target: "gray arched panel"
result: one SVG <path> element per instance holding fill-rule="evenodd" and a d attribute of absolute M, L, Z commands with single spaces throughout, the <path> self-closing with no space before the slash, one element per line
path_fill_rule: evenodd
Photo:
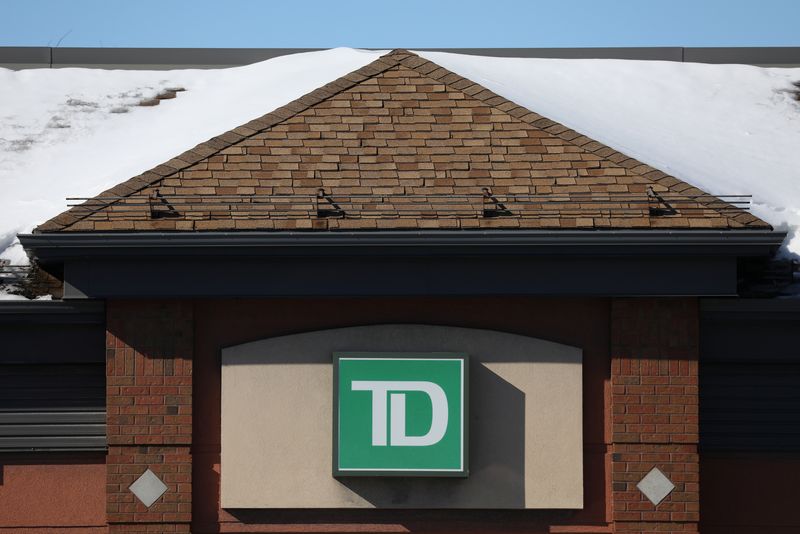
<path fill-rule="evenodd" d="M 582 456 L 581 349 L 528 337 L 487 330 L 425 325 L 378 325 L 327 330 L 267 339 L 227 348 L 222 351 L 222 506 L 228 508 L 348 508 L 381 507 L 435 508 L 582 508 L 583 487 Z M 332 427 L 332 354 L 336 352 L 464 352 L 470 355 L 470 477 L 463 479 L 409 478 L 360 478 L 336 479 L 331 475 Z"/>

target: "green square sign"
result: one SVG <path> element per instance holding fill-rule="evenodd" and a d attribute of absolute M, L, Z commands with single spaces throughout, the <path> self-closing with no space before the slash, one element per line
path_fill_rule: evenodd
<path fill-rule="evenodd" d="M 468 476 L 467 451 L 468 362 L 466 354 L 448 353 L 335 353 L 334 358 L 333 476 Z"/>

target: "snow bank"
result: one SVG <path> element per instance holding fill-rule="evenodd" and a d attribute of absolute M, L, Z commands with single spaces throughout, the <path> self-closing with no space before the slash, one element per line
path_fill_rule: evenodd
<path fill-rule="evenodd" d="M 217 70 L 119 71 L 80 69 L 0 70 L 0 256 L 20 265 L 27 259 L 14 237 L 66 209 L 65 197 L 93 195 L 165 161 L 203 141 L 268 112 L 379 57 L 383 52 L 336 49 L 281 57 L 244 67 Z M 493 58 L 429 52 L 419 54 L 518 103 L 715 194 L 754 194 L 753 213 L 793 234 L 786 250 L 800 255 L 800 104 L 790 97 L 791 82 L 800 80 L 800 69 L 765 69 L 747 66 L 611 60 L 566 60 Z M 135 104 L 169 87 L 187 88 L 177 98 L 148 109 Z"/>
<path fill-rule="evenodd" d="M 651 61 L 607 60 L 564 60 L 479 57 L 437 52 L 418 52 L 421 56 L 488 88 L 504 97 L 715 195 L 753 194 L 752 213 L 778 228 L 790 231 L 783 252 L 800 256 L 800 105 L 792 96 L 793 82 L 800 80 L 800 69 L 763 68 L 741 65 L 715 65 Z"/>

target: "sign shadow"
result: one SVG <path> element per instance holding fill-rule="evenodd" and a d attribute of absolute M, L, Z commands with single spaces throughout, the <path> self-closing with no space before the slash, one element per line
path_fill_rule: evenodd
<path fill-rule="evenodd" d="M 471 388 L 470 392 L 469 445 L 469 478 L 441 477 L 338 477 L 338 482 L 374 506 L 380 508 L 430 508 L 432 502 L 440 508 L 472 506 L 494 508 L 525 508 L 525 394 L 480 362 L 473 360 L 470 364 Z"/>

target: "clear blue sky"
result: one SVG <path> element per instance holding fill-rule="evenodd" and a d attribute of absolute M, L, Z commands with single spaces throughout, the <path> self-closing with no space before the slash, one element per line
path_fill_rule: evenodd
<path fill-rule="evenodd" d="M 0 46 L 55 46 L 58 42 L 63 47 L 381 47 L 580 47 L 603 46 L 800 46 L 800 0 L 390 0 L 277 0 L 0 0 Z"/>

